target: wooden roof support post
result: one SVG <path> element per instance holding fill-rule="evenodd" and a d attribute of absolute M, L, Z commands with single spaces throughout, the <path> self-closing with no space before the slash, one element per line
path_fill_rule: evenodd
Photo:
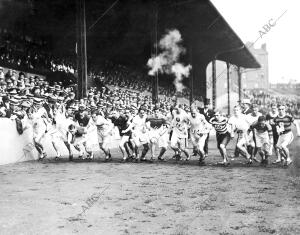
<path fill-rule="evenodd" d="M 227 91 L 228 107 L 228 115 L 230 115 L 231 108 L 230 105 L 230 71 L 229 73 L 230 68 L 230 64 L 228 62 L 226 63 L 227 67 Z"/>
<path fill-rule="evenodd" d="M 215 99 L 217 99 L 216 88 L 216 60 L 213 60 L 212 63 L 212 101 L 213 109 L 216 109 L 217 104 L 217 100 Z"/>

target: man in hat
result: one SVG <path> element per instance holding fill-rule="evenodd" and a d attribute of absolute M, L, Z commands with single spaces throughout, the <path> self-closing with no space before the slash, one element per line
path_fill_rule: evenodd
<path fill-rule="evenodd" d="M 242 113 L 247 115 L 252 113 L 253 111 L 251 107 L 251 104 L 250 99 L 243 99 L 242 106 L 243 104 L 243 109 Z"/>
<path fill-rule="evenodd" d="M 204 100 L 204 108 L 199 108 L 199 113 L 203 115 L 204 115 L 205 119 L 206 119 L 208 123 L 214 115 L 214 111 L 211 108 L 210 99 L 206 98 Z M 205 141 L 204 150 L 205 154 L 204 158 L 206 158 L 208 155 L 208 146 L 209 136 L 209 132 L 208 134 Z"/>

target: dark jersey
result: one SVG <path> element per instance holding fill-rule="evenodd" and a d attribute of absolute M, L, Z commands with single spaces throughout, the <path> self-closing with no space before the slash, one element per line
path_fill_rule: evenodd
<path fill-rule="evenodd" d="M 127 129 L 129 125 L 128 122 L 128 118 L 129 117 L 125 116 L 122 115 L 117 118 L 115 117 L 111 117 L 111 120 L 114 125 L 117 126 L 119 130 L 120 136 L 125 135 L 130 135 L 131 133 L 130 131 L 126 133 L 122 133 L 122 131 Z"/>
<path fill-rule="evenodd" d="M 274 128 L 276 131 L 276 123 L 274 122 L 274 118 L 277 117 L 278 113 L 272 114 L 271 112 L 266 115 L 266 120 L 270 122 L 269 123 L 274 131 Z"/>
<path fill-rule="evenodd" d="M 159 129 L 161 126 L 166 124 L 166 120 L 163 118 L 157 118 L 151 117 L 146 119 L 146 123 L 149 122 L 150 122 L 150 127 L 154 129 Z"/>
<path fill-rule="evenodd" d="M 228 132 L 227 123 L 228 123 L 228 119 L 226 118 L 222 119 L 224 120 L 219 121 L 215 118 L 214 117 L 209 121 L 215 129 L 218 134 L 223 134 L 227 132 Z"/>
<path fill-rule="evenodd" d="M 76 120 L 81 127 L 86 127 L 88 125 L 90 118 L 88 115 L 84 115 L 82 119 L 79 114 L 80 113 L 75 114 L 75 122 Z"/>
<path fill-rule="evenodd" d="M 254 124 L 250 126 L 250 129 L 253 130 L 255 129 L 257 132 L 258 133 L 262 133 L 266 132 L 270 133 L 271 132 L 272 134 L 272 129 L 270 124 L 267 123 L 263 125 L 258 122 L 255 122 Z"/>
<path fill-rule="evenodd" d="M 280 117 L 278 116 L 274 118 L 274 123 L 275 121 L 276 126 L 278 126 L 278 127 L 283 129 L 282 134 L 285 134 L 291 131 L 291 125 L 294 121 L 294 118 L 291 116 L 287 114 L 283 117 Z"/>

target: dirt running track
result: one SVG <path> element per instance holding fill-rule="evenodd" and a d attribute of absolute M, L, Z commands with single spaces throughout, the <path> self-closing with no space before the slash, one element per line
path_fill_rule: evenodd
<path fill-rule="evenodd" d="M 249 167 L 245 166 L 243 159 L 235 159 L 228 168 L 214 165 L 220 159 L 215 146 L 215 141 L 210 142 L 210 155 L 206 166 L 198 166 L 196 160 L 186 163 L 176 163 L 173 159 L 163 163 L 121 163 L 120 155 L 115 150 L 114 155 L 120 156 L 109 163 L 103 163 L 103 155 L 97 154 L 98 159 L 92 162 L 79 161 L 69 162 L 65 158 L 57 162 L 51 159 L 40 162 L 29 162 L 10 165 L 0 166 L 0 234 L 126 234 L 252 234 L 300 234 L 300 138 L 295 138 L 292 148 L 294 163 L 288 168 L 271 165 L 265 168 L 255 164 Z M 167 157 L 171 158 L 172 153 L 168 152 Z"/>

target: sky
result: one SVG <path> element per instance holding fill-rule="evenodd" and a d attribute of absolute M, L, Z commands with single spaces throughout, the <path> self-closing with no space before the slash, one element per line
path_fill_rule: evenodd
<path fill-rule="evenodd" d="M 297 58 L 300 51 L 300 30 L 298 25 L 300 22 L 300 1 L 294 0 L 282 0 L 278 1 L 266 0 L 210 0 L 241 39 L 245 43 L 249 41 L 253 42 L 257 40 L 254 46 L 256 48 L 261 46 L 261 44 L 266 43 L 269 56 L 269 81 L 272 83 L 276 83 L 289 82 L 289 80 L 297 80 L 300 84 L 300 65 Z M 269 23 L 269 22 L 274 25 L 267 33 L 264 29 L 263 26 Z M 260 31 L 266 32 L 265 34 L 260 35 Z"/>

